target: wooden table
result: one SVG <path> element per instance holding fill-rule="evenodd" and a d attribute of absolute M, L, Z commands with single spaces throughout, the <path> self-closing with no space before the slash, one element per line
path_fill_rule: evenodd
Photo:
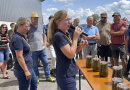
<path fill-rule="evenodd" d="M 101 77 L 99 76 L 99 72 L 93 72 L 93 69 L 91 68 L 86 68 L 86 60 L 84 59 L 78 59 L 80 60 L 76 60 L 77 65 L 79 69 L 79 90 L 81 90 L 81 77 L 80 70 L 90 85 L 93 90 L 112 90 L 112 76 L 113 70 L 110 68 L 108 68 L 108 77 Z M 130 83 L 127 79 L 123 78 L 123 82 L 130 84 Z"/>

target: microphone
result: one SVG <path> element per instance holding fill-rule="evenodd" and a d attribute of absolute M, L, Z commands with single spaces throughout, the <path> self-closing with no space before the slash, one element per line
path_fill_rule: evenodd
<path fill-rule="evenodd" d="M 70 29 L 76 30 L 74 29 L 76 28 L 72 25 L 70 25 Z M 88 34 L 84 32 L 82 32 L 81 35 L 89 36 L 88 35 Z"/>

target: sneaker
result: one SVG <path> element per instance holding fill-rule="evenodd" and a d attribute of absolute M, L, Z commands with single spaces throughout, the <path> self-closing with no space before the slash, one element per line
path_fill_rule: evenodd
<path fill-rule="evenodd" d="M 55 79 L 53 78 L 49 75 L 48 79 L 47 77 L 46 80 L 51 82 L 55 82 Z"/>
<path fill-rule="evenodd" d="M 38 84 L 39 82 L 39 76 L 37 76 Z"/>

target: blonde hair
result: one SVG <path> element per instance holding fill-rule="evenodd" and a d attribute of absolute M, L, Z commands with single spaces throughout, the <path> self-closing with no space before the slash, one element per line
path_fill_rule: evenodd
<path fill-rule="evenodd" d="M 56 30 L 58 27 L 56 23 L 57 20 L 63 20 L 67 15 L 67 11 L 65 10 L 60 10 L 55 13 L 53 19 L 52 17 L 49 23 L 48 32 L 48 40 L 50 46 L 52 43 L 53 35 L 55 34 Z"/>
<path fill-rule="evenodd" d="M 27 23 L 28 22 L 30 21 L 28 19 L 24 17 L 19 17 L 21 18 L 18 18 L 17 22 L 16 22 L 18 26 L 21 25 L 23 25 Z"/>

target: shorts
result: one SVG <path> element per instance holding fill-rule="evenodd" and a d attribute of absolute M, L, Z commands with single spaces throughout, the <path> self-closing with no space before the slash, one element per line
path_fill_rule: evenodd
<path fill-rule="evenodd" d="M 98 47 L 99 51 L 99 55 L 102 57 L 111 57 L 111 49 L 110 45 L 105 45 L 107 46 L 103 45 L 100 45 L 102 46 Z"/>
<path fill-rule="evenodd" d="M 119 54 L 120 55 L 120 59 L 125 59 L 125 45 L 123 44 L 113 44 L 111 45 L 112 53 L 112 57 L 115 58 L 119 58 Z"/>
<path fill-rule="evenodd" d="M 0 62 L 8 61 L 9 59 L 9 49 L 0 49 Z"/>

